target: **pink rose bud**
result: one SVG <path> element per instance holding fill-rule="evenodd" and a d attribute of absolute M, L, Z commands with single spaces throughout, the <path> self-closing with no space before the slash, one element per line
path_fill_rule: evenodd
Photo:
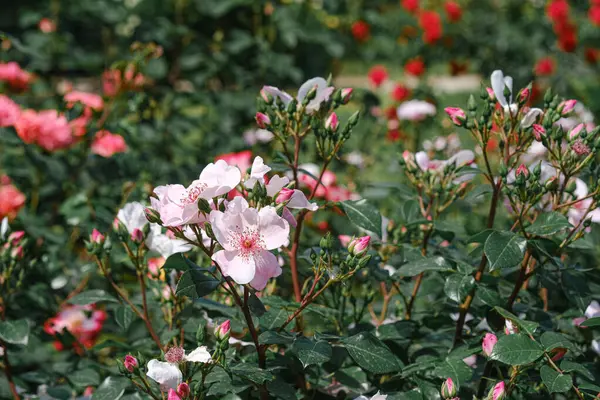
<path fill-rule="evenodd" d="M 264 129 L 271 124 L 271 121 L 269 116 L 263 113 L 259 112 L 257 112 L 255 118 L 258 125 L 261 129 Z"/>
<path fill-rule="evenodd" d="M 559 104 L 558 109 L 561 113 L 563 116 L 571 112 L 574 108 L 577 102 L 577 100 L 570 99 L 572 100 L 566 100 Z"/>
<path fill-rule="evenodd" d="M 180 384 L 179 385 L 177 389 L 177 393 L 180 397 L 184 399 L 188 397 L 190 394 L 190 389 L 189 385 L 185 382 L 184 382 Z"/>
<path fill-rule="evenodd" d="M 518 329 L 513 322 L 507 319 L 505 321 L 505 326 L 504 331 L 506 335 L 514 334 L 518 333 Z"/>
<path fill-rule="evenodd" d="M 488 333 L 487 332 L 482 341 L 482 349 L 483 353 L 486 357 L 490 356 L 498 340 L 495 334 Z"/>
<path fill-rule="evenodd" d="M 87 386 L 83 393 L 84 396 L 92 396 L 92 395 L 94 391 L 94 387 L 91 386 Z"/>
<path fill-rule="evenodd" d="M 140 229 L 136 228 L 131 232 L 131 240 L 135 243 L 140 243 L 143 241 L 144 237 L 143 233 Z"/>
<path fill-rule="evenodd" d="M 503 381 L 498 383 L 491 389 L 491 393 L 489 394 L 487 398 L 493 400 L 500 400 L 504 399 L 506 394 L 505 389 L 505 384 Z"/>
<path fill-rule="evenodd" d="M 353 90 L 352 88 L 343 88 L 345 89 L 341 89 L 341 100 L 342 104 L 346 104 L 350 101 Z"/>
<path fill-rule="evenodd" d="M 10 255 L 11 253 L 11 258 L 15 260 L 19 260 L 22 259 L 24 254 L 23 247 L 19 246 L 12 248 Z"/>
<path fill-rule="evenodd" d="M 359 256 L 365 253 L 369 246 L 371 238 L 370 236 L 365 236 L 353 239 L 348 246 L 348 252 L 355 256 Z"/>
<path fill-rule="evenodd" d="M 527 101 L 530 95 L 530 90 L 529 88 L 525 88 L 519 93 L 518 98 L 519 102 L 524 103 Z"/>
<path fill-rule="evenodd" d="M 492 88 L 488 87 L 487 86 L 486 90 L 491 101 L 495 100 L 495 94 Z"/>
<path fill-rule="evenodd" d="M 114 231 L 118 232 L 120 227 L 121 223 L 118 218 L 115 218 L 113 221 L 112 226 Z"/>
<path fill-rule="evenodd" d="M 217 339 L 217 340 L 221 341 L 228 338 L 230 334 L 230 320 L 226 320 L 226 321 L 216 327 L 215 331 L 215 335 Z"/>
<path fill-rule="evenodd" d="M 554 362 L 561 360 L 567 352 L 567 349 L 565 348 L 556 348 L 551 351 L 552 357 L 551 356 L 552 361 L 556 361 Z"/>
<path fill-rule="evenodd" d="M 529 171 L 527 167 L 523 164 L 522 164 L 517 168 L 516 172 L 516 176 L 518 177 L 522 176 L 524 178 L 528 178 L 529 174 Z"/>
<path fill-rule="evenodd" d="M 132 372 L 137 368 L 138 364 L 138 362 L 136 358 L 130 355 L 126 355 L 124 359 L 123 364 L 125 368 L 127 371 Z"/>
<path fill-rule="evenodd" d="M 282 203 L 290 200 L 294 193 L 294 189 L 283 188 L 279 193 L 276 199 L 276 203 Z"/>
<path fill-rule="evenodd" d="M 94 228 L 91 235 L 90 239 L 92 243 L 100 244 L 104 242 L 105 238 L 105 236 L 96 229 Z"/>
<path fill-rule="evenodd" d="M 442 385 L 441 390 L 441 394 L 444 399 L 451 399 L 455 397 L 457 392 L 456 388 L 451 378 L 447 378 Z"/>
<path fill-rule="evenodd" d="M 327 130 L 336 131 L 339 125 L 339 121 L 336 113 L 334 112 L 326 119 L 325 123 L 325 127 Z"/>
<path fill-rule="evenodd" d="M 16 232 L 12 232 L 8 237 L 7 241 L 13 246 L 15 246 L 19 244 L 21 240 L 25 235 L 25 232 L 23 231 L 14 231 Z"/>
<path fill-rule="evenodd" d="M 161 224 L 161 219 L 160 215 L 158 211 L 151 208 L 145 208 L 144 212 L 145 212 L 146 219 L 151 223 L 156 223 Z"/>
<path fill-rule="evenodd" d="M 454 107 L 448 107 L 444 109 L 444 110 L 448 115 L 456 126 L 462 126 L 464 123 L 466 119 L 466 115 L 464 111 L 460 108 Z"/>
<path fill-rule="evenodd" d="M 412 169 L 416 168 L 415 158 L 414 154 L 407 150 L 405 150 L 402 154 L 403 159 L 406 165 L 409 169 L 409 170 Z"/>
<path fill-rule="evenodd" d="M 263 88 L 262 90 L 261 88 L 260 94 L 261 98 L 265 101 L 265 103 L 269 104 L 273 101 L 273 97 Z"/>
<path fill-rule="evenodd" d="M 543 137 L 546 135 L 546 132 L 543 126 L 538 124 L 533 124 L 532 126 L 533 130 L 533 134 L 535 138 L 536 141 L 541 142 Z"/>
<path fill-rule="evenodd" d="M 181 398 L 173 388 L 169 388 L 167 400 L 181 400 Z"/>
<path fill-rule="evenodd" d="M 569 140 L 573 140 L 579 136 L 584 127 L 584 123 L 580 123 L 572 129 L 570 130 L 568 134 Z"/>

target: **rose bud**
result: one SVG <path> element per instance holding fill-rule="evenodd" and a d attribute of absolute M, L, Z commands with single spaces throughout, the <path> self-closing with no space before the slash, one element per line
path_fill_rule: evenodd
<path fill-rule="evenodd" d="M 90 237 L 90 242 L 96 244 L 100 244 L 104 242 L 105 238 L 105 236 L 96 229 L 94 228 Z"/>
<path fill-rule="evenodd" d="M 350 101 L 353 90 L 352 88 L 343 88 L 345 89 L 341 89 L 341 102 L 342 104 L 346 104 Z"/>
<path fill-rule="evenodd" d="M 230 334 L 230 320 L 226 320 L 226 321 L 216 327 L 215 332 L 216 339 L 220 341 L 228 339 Z"/>
<path fill-rule="evenodd" d="M 542 141 L 542 137 L 546 135 L 546 131 L 544 127 L 541 125 L 537 124 L 533 124 L 533 134 L 535 138 L 536 141 L 540 142 Z"/>
<path fill-rule="evenodd" d="M 488 333 L 487 332 L 482 341 L 482 350 L 484 355 L 488 357 L 490 356 L 492 352 L 494 347 L 498 340 L 495 334 Z"/>
<path fill-rule="evenodd" d="M 447 378 L 442 385 L 441 390 L 441 394 L 444 399 L 451 399 L 455 397 L 457 392 L 454 384 L 451 378 Z"/>
<path fill-rule="evenodd" d="M 184 399 L 187 398 L 190 394 L 190 389 L 189 385 L 185 382 L 183 382 L 178 386 L 177 391 L 177 393 L 180 397 Z"/>
<path fill-rule="evenodd" d="M 290 200 L 294 193 L 294 190 L 292 189 L 287 188 L 283 188 L 279 193 L 276 199 L 276 203 L 282 203 Z"/>
<path fill-rule="evenodd" d="M 138 364 L 138 362 L 136 358 L 130 355 L 126 355 L 124 359 L 123 364 L 124 368 L 131 373 L 137 368 Z"/>
<path fill-rule="evenodd" d="M 504 331 L 506 335 L 509 335 L 518 333 L 518 329 L 512 321 L 508 319 L 506 319 L 505 322 L 505 327 Z"/>
<path fill-rule="evenodd" d="M 572 129 L 570 130 L 568 134 L 569 140 L 573 140 L 579 136 L 584 127 L 584 123 L 580 123 Z"/>
<path fill-rule="evenodd" d="M 173 388 L 169 388 L 167 399 L 168 400 L 181 400 L 181 398 Z"/>
<path fill-rule="evenodd" d="M 365 253 L 368 249 L 371 238 L 370 236 L 365 236 L 353 239 L 348 246 L 348 252 L 355 256 L 359 256 Z"/>
<path fill-rule="evenodd" d="M 140 243 L 142 242 L 144 238 L 144 234 L 143 233 L 140 229 L 137 228 L 133 230 L 131 234 L 131 240 L 135 243 Z"/>
<path fill-rule="evenodd" d="M 487 399 L 494 400 L 502 400 L 504 399 L 506 394 L 505 389 L 505 384 L 502 380 L 502 382 L 497 383 L 491 390 L 487 397 Z"/>
<path fill-rule="evenodd" d="M 529 176 L 529 171 L 527 167 L 523 164 L 522 164 L 517 168 L 516 173 L 516 177 L 521 177 L 521 176 L 525 179 L 527 179 Z"/>
<path fill-rule="evenodd" d="M 336 131 L 339 125 L 339 121 L 336 113 L 334 112 L 326 119 L 325 124 L 325 128 L 328 130 L 332 131 Z"/>
<path fill-rule="evenodd" d="M 574 108 L 577 102 L 577 100 L 576 100 L 570 99 L 572 100 L 566 100 L 561 103 L 558 107 L 559 112 L 564 116 L 565 115 L 571 112 Z"/>
<path fill-rule="evenodd" d="M 257 112 L 255 118 L 258 125 L 261 129 L 264 129 L 271 124 L 271 121 L 269 116 L 263 113 L 259 112 Z"/>
<path fill-rule="evenodd" d="M 462 126 L 464 123 L 466 119 L 466 115 L 464 111 L 460 108 L 454 107 L 448 107 L 444 109 L 444 110 L 448 115 L 456 126 Z"/>

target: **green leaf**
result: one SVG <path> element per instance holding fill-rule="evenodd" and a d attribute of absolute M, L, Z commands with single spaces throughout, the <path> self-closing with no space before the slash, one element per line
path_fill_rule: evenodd
<path fill-rule="evenodd" d="M 249 307 L 252 313 L 258 317 L 260 317 L 266 313 L 267 311 L 265 307 L 259 298 L 253 293 L 249 295 L 248 303 Z"/>
<path fill-rule="evenodd" d="M 79 387 L 95 386 L 100 383 L 100 376 L 98 372 L 92 369 L 82 369 L 84 370 L 75 371 L 69 375 L 67 377 L 72 384 Z"/>
<path fill-rule="evenodd" d="M 118 302 L 118 300 L 113 296 L 107 293 L 104 290 L 96 289 L 85 291 L 71 298 L 68 302 L 75 305 L 86 305 L 94 303 L 106 301 L 107 302 Z"/>
<path fill-rule="evenodd" d="M 562 271 L 562 277 L 561 281 L 567 299 L 578 307 L 581 312 L 583 313 L 587 307 L 590 301 L 591 290 L 589 286 L 588 277 L 582 272 L 571 270 Z"/>
<path fill-rule="evenodd" d="M 549 212 L 547 213 L 542 213 L 535 221 L 527 230 L 529 233 L 541 236 L 545 236 L 554 234 L 572 226 L 568 221 L 568 219 L 563 215 L 557 212 Z"/>
<path fill-rule="evenodd" d="M 332 355 L 332 347 L 327 341 L 315 341 L 304 337 L 300 337 L 293 342 L 292 350 L 301 362 L 304 368 L 310 365 L 318 365 L 328 361 Z"/>
<path fill-rule="evenodd" d="M 600 317 L 594 317 L 586 320 L 582 323 L 579 325 L 582 327 L 595 327 L 600 326 Z"/>
<path fill-rule="evenodd" d="M 522 334 L 512 334 L 503 336 L 500 338 L 494 347 L 490 359 L 499 361 L 512 366 L 528 364 L 534 362 L 545 353 L 539 344 L 527 336 Z"/>
<path fill-rule="evenodd" d="M 545 365 L 540 368 L 540 374 L 543 382 L 550 394 L 551 393 L 564 393 L 570 390 L 572 386 L 572 376 L 565 374 L 561 374 L 550 367 Z"/>
<path fill-rule="evenodd" d="M 450 377 L 457 386 L 459 387 L 467 382 L 471 379 L 473 372 L 472 368 L 467 365 L 464 361 L 457 359 L 451 359 L 447 358 L 442 362 L 438 364 L 433 372 L 435 375 L 443 379 Z"/>
<path fill-rule="evenodd" d="M 488 286 L 482 284 L 478 284 L 477 294 L 477 298 L 487 305 L 491 307 L 499 306 L 505 303 L 497 291 L 493 289 Z"/>
<path fill-rule="evenodd" d="M 573 344 L 562 334 L 554 332 L 546 332 L 541 335 L 540 341 L 546 352 L 548 352 L 557 348 L 565 348 L 569 350 L 574 350 Z"/>
<path fill-rule="evenodd" d="M 406 339 L 410 338 L 417 328 L 416 324 L 412 321 L 397 321 L 397 322 L 381 325 L 377 329 L 377 337 L 381 340 L 395 340 Z"/>
<path fill-rule="evenodd" d="M 93 394 L 92 400 L 117 400 L 122 397 L 125 390 L 129 385 L 129 381 L 126 379 L 108 376 L 102 383 Z"/>
<path fill-rule="evenodd" d="M 292 344 L 295 340 L 293 336 L 286 332 L 285 331 L 280 333 L 275 331 L 267 331 L 261 333 L 259 337 L 259 343 L 264 344 Z"/>
<path fill-rule="evenodd" d="M 115 311 L 115 318 L 116 322 L 124 331 L 128 329 L 130 325 L 136 316 L 132 309 L 128 306 L 123 305 L 118 307 Z"/>
<path fill-rule="evenodd" d="M 444 287 L 444 291 L 447 296 L 452 300 L 459 303 L 465 298 L 473 286 L 474 284 L 474 279 L 472 275 L 465 275 L 456 273 L 450 275 L 446 280 Z"/>
<path fill-rule="evenodd" d="M 484 246 L 484 251 L 489 263 L 490 272 L 497 269 L 509 268 L 513 267 L 520 263 L 523 258 L 527 242 L 524 238 L 509 232 L 504 232 L 494 231 L 487 239 Z"/>
<path fill-rule="evenodd" d="M 188 262 L 187 264 L 186 259 L 181 253 L 177 253 L 168 257 L 164 264 L 162 268 L 166 271 L 176 270 L 179 271 L 187 271 L 189 268 Z"/>
<path fill-rule="evenodd" d="M 531 321 L 525 321 L 520 319 L 515 315 L 508 311 L 500 307 L 497 306 L 493 308 L 503 317 L 510 320 L 516 324 L 519 328 L 529 334 L 533 334 L 537 328 L 539 324 L 535 322 Z"/>
<path fill-rule="evenodd" d="M 267 381 L 272 381 L 275 377 L 271 372 L 262 369 L 252 364 L 248 363 L 242 363 L 237 365 L 236 365 L 230 369 L 233 374 L 257 384 L 261 384 Z"/>
<path fill-rule="evenodd" d="M 580 374 L 590 380 L 594 380 L 594 375 L 586 368 L 582 365 L 568 360 L 563 360 L 560 365 L 561 370 L 563 370 L 563 372 L 575 372 Z"/>
<path fill-rule="evenodd" d="M 418 275 L 422 272 L 427 271 L 451 271 L 452 269 L 448 262 L 442 257 L 438 256 L 421 259 L 410 262 L 402 266 L 398 269 L 394 275 L 399 276 L 414 276 Z"/>
<path fill-rule="evenodd" d="M 350 200 L 340 203 L 346 214 L 352 223 L 358 227 L 374 233 L 378 235 L 381 239 L 382 233 L 382 218 L 377 208 L 370 204 L 364 199 L 354 201 Z"/>
<path fill-rule="evenodd" d="M 10 344 L 21 345 L 27 345 L 28 343 L 30 328 L 28 321 L 24 319 L 18 320 L 8 320 L 0 322 L 0 338 L 5 342 Z"/>
<path fill-rule="evenodd" d="M 347 350 L 354 361 L 361 367 L 375 374 L 384 374 L 399 371 L 402 367 L 396 357 L 385 344 L 376 338 L 371 333 L 363 332 L 343 340 Z"/>
<path fill-rule="evenodd" d="M 220 281 L 216 279 L 205 271 L 199 268 L 196 268 L 185 271 L 178 281 L 176 292 L 178 296 L 183 295 L 192 298 L 192 299 L 205 296 L 213 292 L 219 285 Z"/>

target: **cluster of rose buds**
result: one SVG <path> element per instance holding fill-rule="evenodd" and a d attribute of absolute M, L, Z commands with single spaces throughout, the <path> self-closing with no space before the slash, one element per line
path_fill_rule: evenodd
<path fill-rule="evenodd" d="M 296 98 L 274 86 L 264 86 L 258 99 L 258 111 L 255 116 L 258 126 L 262 129 L 270 129 L 279 141 L 284 142 L 292 135 L 305 136 L 310 130 L 315 135 L 318 154 L 323 158 L 327 157 L 349 138 L 353 127 L 358 123 L 359 112 L 357 112 L 350 117 L 346 124 L 342 127 L 335 110 L 339 107 L 349 102 L 352 94 L 352 88 L 335 89 L 327 80 L 317 77 L 309 80 L 300 87 Z M 301 129 L 298 133 L 292 130 L 294 128 L 298 129 L 301 120 Z"/>

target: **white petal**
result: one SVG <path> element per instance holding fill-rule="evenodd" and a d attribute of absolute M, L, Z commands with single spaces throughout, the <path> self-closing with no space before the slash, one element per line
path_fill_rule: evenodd
<path fill-rule="evenodd" d="M 501 70 L 495 70 L 491 75 L 491 85 L 496 98 L 499 103 L 504 107 L 508 105 L 506 98 L 504 95 L 504 91 L 505 83 L 504 76 Z"/>
<path fill-rule="evenodd" d="M 585 314 L 586 318 L 593 318 L 599 316 L 600 316 L 600 303 L 597 302 L 599 301 L 593 300 L 586 309 Z"/>
<path fill-rule="evenodd" d="M 264 175 L 271 171 L 271 168 L 264 164 L 263 159 L 258 155 L 254 160 L 252 166 L 250 174 L 250 178 L 246 180 L 245 185 L 248 188 L 252 189 L 257 181 L 258 181 L 264 184 Z"/>
<path fill-rule="evenodd" d="M 521 121 L 521 127 L 523 128 L 527 128 L 534 124 L 536 121 L 538 116 L 540 116 L 543 112 L 541 109 L 537 108 L 531 108 L 523 118 Z"/>
<path fill-rule="evenodd" d="M 505 76 L 504 79 L 504 83 L 505 85 L 509 90 L 511 94 L 510 93 L 509 103 L 512 103 L 513 84 L 513 78 L 509 76 Z"/>
<path fill-rule="evenodd" d="M 469 164 L 473 162 L 475 158 L 475 154 L 470 150 L 461 150 L 445 162 L 448 164 L 454 164 L 458 167 L 460 167 Z"/>
<path fill-rule="evenodd" d="M 227 193 L 236 187 L 241 182 L 241 171 L 235 166 L 230 166 L 223 160 L 218 160 L 214 163 L 211 163 L 206 166 L 200 174 L 199 181 L 208 187 L 199 195 L 205 199 L 210 199 Z"/>
<path fill-rule="evenodd" d="M 161 254 L 165 259 L 174 254 L 186 252 L 192 249 L 192 246 L 183 240 L 172 238 L 165 234 L 163 234 L 160 226 L 152 223 L 150 232 L 146 240 L 146 244 L 149 249 Z"/>
<path fill-rule="evenodd" d="M 290 208 L 299 209 L 307 209 L 311 211 L 316 211 L 320 207 L 315 203 L 310 203 L 303 192 L 301 190 L 295 189 L 293 194 L 286 206 Z"/>
<path fill-rule="evenodd" d="M 317 91 L 327 89 L 327 84 L 326 80 L 320 77 L 317 77 L 310 79 L 303 83 L 298 91 L 297 99 L 301 103 L 308 93 L 313 87 L 317 87 Z"/>
<path fill-rule="evenodd" d="M 145 216 L 145 207 L 141 203 L 137 202 L 128 203 L 118 212 L 117 217 L 123 224 L 127 229 L 130 234 L 136 229 L 142 229 L 148 222 Z"/>
<path fill-rule="evenodd" d="M 8 230 L 9 227 L 8 222 L 8 217 L 4 217 L 0 225 L 0 239 L 4 239 Z"/>
<path fill-rule="evenodd" d="M 225 250 L 232 251 L 236 249 L 228 242 L 232 233 L 231 227 L 239 226 L 242 224 L 240 214 L 227 212 L 225 213 L 216 210 L 211 212 L 209 218 L 213 232 L 218 242 Z"/>
<path fill-rule="evenodd" d="M 429 163 L 429 158 L 426 152 L 419 152 L 415 154 L 415 160 L 417 164 L 422 171 L 426 171 L 428 169 Z"/>
<path fill-rule="evenodd" d="M 237 283 L 241 285 L 251 282 L 255 274 L 255 265 L 253 257 L 245 259 L 239 256 L 239 251 L 227 251 L 221 250 L 212 255 L 212 260 L 219 264 L 224 275 L 232 278 Z"/>
<path fill-rule="evenodd" d="M 281 217 L 277 215 L 275 208 L 270 206 L 266 206 L 261 209 L 258 214 L 259 216 L 259 229 L 267 250 L 272 250 L 289 244 L 289 225 L 287 221 Z"/>
<path fill-rule="evenodd" d="M 153 359 L 148 362 L 147 369 L 147 376 L 160 384 L 161 391 L 167 392 L 171 388 L 176 390 L 178 385 L 182 382 L 182 374 L 177 365 Z"/>
<path fill-rule="evenodd" d="M 264 86 L 263 89 L 265 92 L 269 94 L 275 98 L 279 98 L 285 106 L 287 106 L 293 98 L 292 96 L 276 87 L 272 86 Z"/>
<path fill-rule="evenodd" d="M 273 197 L 284 187 L 289 183 L 289 178 L 285 177 L 281 177 L 277 175 L 276 175 L 271 178 L 269 182 L 266 186 L 267 195 L 271 197 Z"/>
<path fill-rule="evenodd" d="M 200 363 L 210 363 L 212 360 L 211 354 L 208 351 L 206 346 L 200 346 L 194 350 L 188 355 L 184 356 L 184 360 L 186 361 Z"/>

